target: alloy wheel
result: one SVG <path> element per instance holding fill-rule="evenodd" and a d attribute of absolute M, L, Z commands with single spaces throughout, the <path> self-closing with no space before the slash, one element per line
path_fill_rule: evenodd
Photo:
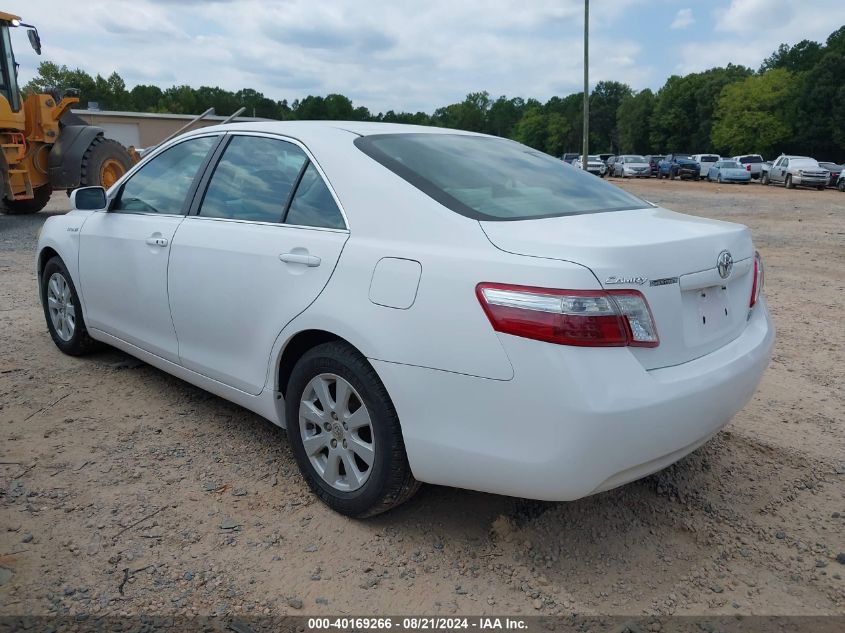
<path fill-rule="evenodd" d="M 49 278 L 47 290 L 47 303 L 52 324 L 59 338 L 65 341 L 71 341 L 76 328 L 76 316 L 70 286 L 64 276 L 57 271 Z"/>
<path fill-rule="evenodd" d="M 308 382 L 301 397 L 299 409 L 299 428 L 305 453 L 317 474 L 334 489 L 343 492 L 352 492 L 362 487 L 370 477 L 374 463 L 376 449 L 371 417 L 360 395 L 350 383 L 338 375 L 327 373 L 317 375 Z"/>

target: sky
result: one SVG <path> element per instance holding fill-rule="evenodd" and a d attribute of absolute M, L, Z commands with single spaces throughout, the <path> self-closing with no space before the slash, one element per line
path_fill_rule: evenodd
<path fill-rule="evenodd" d="M 583 84 L 583 0 L 414 0 L 79 0 L 68 7 L 68 0 L 5 0 L 3 8 L 39 28 L 43 45 L 41 59 L 31 49 L 22 28 L 12 33 L 22 84 L 35 76 L 39 60 L 49 60 L 106 76 L 116 69 L 130 88 L 140 82 L 165 87 L 178 84 L 218 86 L 230 90 L 253 87 L 271 98 L 292 100 L 311 94 L 341 93 L 373 111 L 427 111 L 462 100 L 467 93 L 486 90 L 493 96 L 548 98 L 580 91 Z M 756 68 L 781 43 L 794 44 L 804 39 L 821 41 L 845 22 L 845 0 L 715 0 L 692 2 L 681 0 L 592 0 L 590 8 L 590 83 L 616 79 L 636 89 L 658 89 L 670 75 L 699 71 L 731 62 Z"/>

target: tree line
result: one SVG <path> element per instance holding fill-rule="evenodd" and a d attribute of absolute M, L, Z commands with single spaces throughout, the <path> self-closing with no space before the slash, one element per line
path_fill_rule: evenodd
<path fill-rule="evenodd" d="M 656 93 L 648 89 L 637 91 L 618 81 L 600 81 L 590 95 L 590 151 L 617 153 L 715 152 L 727 155 L 758 152 L 769 158 L 781 153 L 809 154 L 819 159 L 845 160 L 845 25 L 832 33 L 824 43 L 805 40 L 793 46 L 782 44 L 756 70 L 733 64 L 683 76 L 672 75 Z M 280 120 L 315 119 L 377 121 L 432 125 L 481 132 L 511 138 L 555 156 L 580 151 L 581 141 L 583 93 L 552 97 L 544 103 L 536 99 L 503 96 L 493 99 L 488 92 L 472 92 L 461 102 L 439 107 L 432 113 L 390 111 L 374 113 L 364 106 L 356 107 L 345 95 L 310 96 L 292 101 L 272 99 L 253 89 L 230 91 L 214 87 L 136 85 L 130 90 L 116 71 L 106 78 L 46 61 L 39 64 L 39 75 L 24 86 L 25 93 L 74 88 L 79 91 L 82 107 L 94 101 L 104 110 L 197 114 L 213 106 L 218 114 L 229 114 L 244 106 L 246 115 Z"/>

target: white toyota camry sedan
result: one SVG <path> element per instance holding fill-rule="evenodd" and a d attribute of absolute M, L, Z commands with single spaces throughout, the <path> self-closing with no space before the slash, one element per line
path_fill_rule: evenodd
<path fill-rule="evenodd" d="M 585 172 L 513 141 L 453 130 L 356 122 L 265 122 L 210 127 L 187 133 L 154 150 L 110 189 L 83 188 L 71 194 L 72 212 L 46 221 L 38 242 L 37 267 L 41 298 L 50 334 L 61 351 L 78 356 L 105 342 L 286 427 L 291 449 L 310 488 L 332 509 L 358 518 L 382 512 L 408 499 L 422 482 L 545 500 L 570 500 L 610 489 L 666 467 L 706 442 L 750 399 L 767 364 L 775 335 L 762 294 L 763 268 L 747 227 L 675 213 L 655 206 Z"/>

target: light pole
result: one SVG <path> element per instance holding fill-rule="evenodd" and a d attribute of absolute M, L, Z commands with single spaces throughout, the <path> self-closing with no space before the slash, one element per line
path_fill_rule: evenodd
<path fill-rule="evenodd" d="M 584 69 L 583 112 L 583 128 L 582 151 L 582 168 L 587 171 L 588 165 L 588 149 L 589 127 L 589 0 L 585 0 L 584 15 Z"/>

